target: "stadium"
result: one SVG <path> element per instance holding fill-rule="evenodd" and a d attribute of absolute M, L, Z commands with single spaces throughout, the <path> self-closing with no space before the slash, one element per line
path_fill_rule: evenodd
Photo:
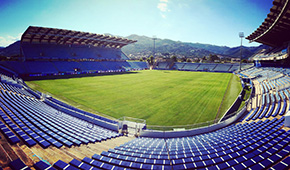
<path fill-rule="evenodd" d="M 69 170 L 80 169 L 84 170 L 103 169 L 218 169 L 289 169 L 290 159 L 290 122 L 289 114 L 290 106 L 289 99 L 290 95 L 289 34 L 290 5 L 288 0 L 274 0 L 270 12 L 260 27 L 245 38 L 253 42 L 258 42 L 272 47 L 256 54 L 252 57 L 254 64 L 237 64 L 197 63 L 166 61 L 158 61 L 152 64 L 140 61 L 128 61 L 128 56 L 121 51 L 124 46 L 136 43 L 135 40 L 101 34 L 47 27 L 29 26 L 22 35 L 20 43 L 20 56 L 18 60 L 0 61 L 1 82 L 0 103 L 0 169 L 25 170 L 29 169 L 44 170 Z M 217 99 L 218 106 L 208 112 L 213 114 L 209 119 L 200 118 L 202 123 L 197 123 L 191 112 L 195 108 L 199 109 L 194 113 L 203 113 L 203 109 L 213 107 L 202 103 L 193 103 L 194 97 L 201 101 L 207 91 L 210 97 L 204 99 L 208 103 Z M 67 91 L 85 104 L 95 100 L 100 107 L 91 109 L 96 112 L 73 106 L 56 95 Z M 223 116 L 217 114 L 233 78 L 238 78 L 239 86 L 232 87 L 237 90 Z M 142 83 L 143 92 L 149 91 L 149 97 L 133 90 L 131 83 L 141 82 L 133 89 L 138 89 Z M 198 82 L 201 86 L 195 92 L 191 80 L 197 80 L 204 76 L 208 76 Z M 150 109 L 159 107 L 161 116 L 150 118 L 154 111 Z M 170 113 L 170 107 L 179 105 L 189 108 L 181 113 L 182 106 Z M 151 108 L 146 101 L 155 98 Z M 248 98 L 244 99 L 245 94 L 248 87 L 250 91 Z M 162 101 L 174 98 L 168 103 L 161 105 Z M 127 103 L 128 97 L 132 90 L 132 100 Z M 56 94 L 47 94 L 52 90 L 57 89 Z M 100 98 L 87 97 L 92 93 Z M 221 91 L 211 91 L 213 86 Z M 181 98 L 188 94 L 191 98 Z M 160 110 L 168 106 L 169 110 Z M 143 84 L 148 81 L 148 88 Z M 198 118 L 207 116 L 199 114 Z M 86 97 L 81 99 L 82 92 Z M 107 95 L 110 99 L 105 103 Z M 140 106 L 140 111 L 134 110 Z M 67 81 L 73 81 L 66 85 Z M 160 95 L 164 91 L 165 96 Z M 202 93 L 197 95 L 198 90 Z M 174 96 L 167 95 L 176 93 Z M 95 87 L 101 84 L 100 88 Z"/>

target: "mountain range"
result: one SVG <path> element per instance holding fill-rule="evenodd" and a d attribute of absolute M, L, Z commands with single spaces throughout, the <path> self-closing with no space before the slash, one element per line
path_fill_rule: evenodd
<path fill-rule="evenodd" d="M 155 52 L 156 56 L 169 57 L 173 55 L 177 56 L 179 58 L 185 57 L 186 58 L 199 58 L 213 54 L 219 55 L 225 57 L 229 57 L 236 58 L 240 57 L 240 47 L 235 47 L 231 48 L 226 46 L 220 46 L 208 44 L 194 43 L 183 42 L 179 41 L 175 41 L 168 39 L 155 39 Z M 137 42 L 126 46 L 121 49 L 130 58 L 137 59 L 141 57 L 147 57 L 153 54 L 153 42 L 152 38 L 146 36 L 142 36 L 134 34 L 123 38 L 137 40 Z M 4 56 L 9 57 L 16 56 L 20 54 L 20 41 L 16 41 L 16 42 L 4 48 L 0 46 L 0 56 Z M 265 45 L 261 45 L 257 47 L 247 47 L 243 46 L 243 52 L 242 50 L 243 58 L 248 58 L 262 49 L 271 48 Z"/>
<path fill-rule="evenodd" d="M 168 56 L 175 55 L 180 57 L 184 57 L 188 58 L 189 57 L 193 58 L 197 57 L 199 58 L 213 54 L 220 55 L 225 57 L 229 57 L 236 58 L 240 57 L 240 46 L 231 48 L 226 46 L 220 46 L 208 44 L 194 43 L 190 43 L 178 41 L 175 41 L 167 39 L 155 39 L 155 52 L 157 57 L 159 55 L 164 56 Z M 140 36 L 135 34 L 125 37 L 126 38 L 138 41 L 134 44 L 130 44 L 122 48 L 123 52 L 131 57 L 135 57 L 137 58 L 143 56 L 148 56 L 153 54 L 153 42 L 152 38 L 144 36 Z M 243 46 L 242 54 L 242 58 L 248 58 L 258 52 L 262 49 L 266 49 L 271 48 L 265 45 L 261 45 L 257 47 L 247 47 Z"/>
<path fill-rule="evenodd" d="M 11 57 L 16 56 L 20 54 L 20 41 L 17 41 L 15 42 L 4 48 L 5 47 L 0 47 L 0 56 Z"/>

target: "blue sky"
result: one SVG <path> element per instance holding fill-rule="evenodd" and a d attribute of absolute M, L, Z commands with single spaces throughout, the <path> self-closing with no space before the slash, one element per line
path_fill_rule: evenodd
<path fill-rule="evenodd" d="M 143 35 L 151 37 L 156 36 L 163 39 L 165 38 L 184 42 L 203 43 L 224 46 L 234 47 L 240 45 L 239 32 L 244 32 L 245 36 L 250 34 L 259 27 L 266 17 L 272 6 L 272 0 L 0 0 L 0 46 L 6 46 L 19 39 L 28 26 L 37 26 L 57 28 L 96 33 L 100 34 L 109 33 L 114 35 L 125 36 L 133 34 Z M 248 43 L 248 39 L 243 41 L 244 46 L 257 46 L 257 43 Z"/>

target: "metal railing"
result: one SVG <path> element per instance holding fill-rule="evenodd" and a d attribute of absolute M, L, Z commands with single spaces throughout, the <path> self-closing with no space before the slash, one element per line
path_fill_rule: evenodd
<path fill-rule="evenodd" d="M 119 117 L 118 121 L 126 121 L 138 123 L 142 124 L 146 124 L 146 120 L 137 118 L 130 117 L 124 116 L 120 118 Z"/>
<path fill-rule="evenodd" d="M 151 125 L 147 125 L 147 129 L 150 130 L 167 131 L 175 131 L 186 130 L 193 129 L 197 128 L 210 126 L 216 124 L 218 124 L 219 119 L 214 119 L 214 120 L 198 123 L 186 125 L 179 125 L 169 126 Z M 227 120 L 229 118 L 238 114 L 246 108 L 248 101 L 246 101 L 246 103 L 241 109 L 226 116 L 222 119 Z"/>

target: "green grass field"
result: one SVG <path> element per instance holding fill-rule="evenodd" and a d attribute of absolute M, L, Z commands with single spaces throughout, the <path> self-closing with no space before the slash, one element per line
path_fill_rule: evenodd
<path fill-rule="evenodd" d="M 226 96 L 220 111 L 224 113 L 237 97 L 241 89 L 238 78 L 232 74 L 222 73 L 189 72 L 177 71 L 168 71 L 147 70 L 143 71 L 131 72 L 127 74 L 106 75 L 100 76 L 52 80 L 30 81 L 26 83 L 31 87 L 42 92 L 48 92 L 53 96 L 61 100 L 71 104 L 79 108 L 95 113 L 108 115 L 115 118 L 119 118 L 123 116 L 127 116 L 136 118 L 145 119 L 149 125 L 184 125 L 197 123 L 215 119 L 218 110 L 224 96 Z M 230 83 L 230 88 L 225 95 L 226 89 Z"/>

